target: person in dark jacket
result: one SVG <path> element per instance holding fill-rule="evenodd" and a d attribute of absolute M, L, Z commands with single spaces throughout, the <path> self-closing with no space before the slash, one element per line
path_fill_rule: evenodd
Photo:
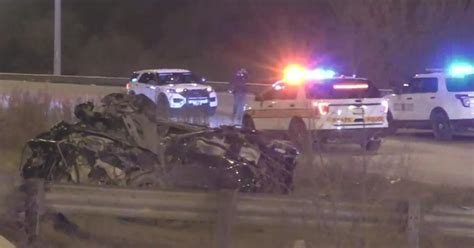
<path fill-rule="evenodd" d="M 248 74 L 246 69 L 242 68 L 237 71 L 235 75 L 233 80 L 231 82 L 231 91 L 234 97 L 233 114 L 233 121 L 239 123 L 241 122 L 243 115 L 245 102 L 245 98 L 247 93 Z"/>

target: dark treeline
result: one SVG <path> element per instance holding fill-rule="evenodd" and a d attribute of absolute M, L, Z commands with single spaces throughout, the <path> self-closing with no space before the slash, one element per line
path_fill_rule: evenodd
<path fill-rule="evenodd" d="M 390 80 L 399 80 L 427 67 L 439 67 L 458 56 L 469 58 L 474 55 L 474 7 L 469 0 L 155 0 L 63 0 L 63 74 L 126 76 L 134 69 L 157 67 L 183 67 L 192 69 L 215 80 L 227 80 L 237 68 L 242 66 L 248 68 L 254 81 L 267 81 L 279 76 L 278 71 L 286 62 L 298 62 L 314 65 L 328 65 L 342 72 L 370 77 L 383 86 Z M 54 0 L 0 0 L 0 71 L 11 72 L 52 73 Z"/>

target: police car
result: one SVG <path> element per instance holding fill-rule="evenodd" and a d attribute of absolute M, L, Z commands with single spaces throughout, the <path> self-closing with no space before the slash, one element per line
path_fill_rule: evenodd
<path fill-rule="evenodd" d="M 199 109 L 204 110 L 210 115 L 214 115 L 217 108 L 218 102 L 216 93 L 211 86 L 205 85 L 205 79 L 195 76 L 191 71 L 183 69 L 151 69 L 133 72 L 126 87 L 129 94 L 143 94 L 155 102 L 163 115 L 173 115 L 179 113 L 179 111 L 185 108 Z"/>
<path fill-rule="evenodd" d="M 247 105 L 245 111 L 242 123 L 243 128 L 250 129 L 288 132 L 290 138 L 294 140 L 298 145 L 309 144 L 315 141 L 325 142 L 335 140 L 351 141 L 359 144 L 366 150 L 377 150 L 381 144 L 381 137 L 388 125 L 386 118 L 388 103 L 381 97 L 380 92 L 368 79 L 352 77 L 336 77 L 333 71 L 324 69 L 306 70 L 298 66 L 291 66 L 285 69 L 284 79 L 276 83 L 270 88 L 256 97 L 255 101 Z"/>
<path fill-rule="evenodd" d="M 465 131 L 474 127 L 474 67 L 468 64 L 461 63 L 452 65 L 446 70 L 429 70 L 425 73 L 415 75 L 412 79 L 395 89 L 395 93 L 387 97 L 389 104 L 389 109 L 388 118 L 390 127 L 394 131 L 398 128 L 402 127 L 411 128 L 432 129 L 436 139 L 441 140 L 451 140 L 454 133 Z"/>

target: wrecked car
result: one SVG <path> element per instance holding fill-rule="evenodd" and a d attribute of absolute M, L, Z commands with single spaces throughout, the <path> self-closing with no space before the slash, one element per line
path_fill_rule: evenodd
<path fill-rule="evenodd" d="M 136 187 L 154 187 L 176 189 L 186 188 L 199 189 L 232 189 L 247 192 L 285 193 L 291 191 L 293 184 L 293 173 L 298 153 L 294 146 L 286 141 L 271 139 L 260 133 L 227 126 L 216 128 L 176 122 L 161 118 L 157 114 L 155 104 L 142 95 L 128 95 L 116 93 L 105 96 L 101 101 L 100 107 L 88 102 L 77 105 L 74 112 L 78 120 L 76 123 L 61 122 L 28 142 L 25 149 L 20 170 L 23 178 L 42 178 L 48 181 L 88 184 L 117 185 Z"/>

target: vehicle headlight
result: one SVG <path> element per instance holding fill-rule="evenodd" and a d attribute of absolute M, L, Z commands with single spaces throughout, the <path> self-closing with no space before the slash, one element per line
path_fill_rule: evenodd
<path fill-rule="evenodd" d="M 176 93 L 176 90 L 174 89 L 169 89 L 165 92 L 170 93 Z"/>
<path fill-rule="evenodd" d="M 213 90 L 214 89 L 210 86 L 209 86 L 206 88 L 207 92 L 212 92 Z"/>

